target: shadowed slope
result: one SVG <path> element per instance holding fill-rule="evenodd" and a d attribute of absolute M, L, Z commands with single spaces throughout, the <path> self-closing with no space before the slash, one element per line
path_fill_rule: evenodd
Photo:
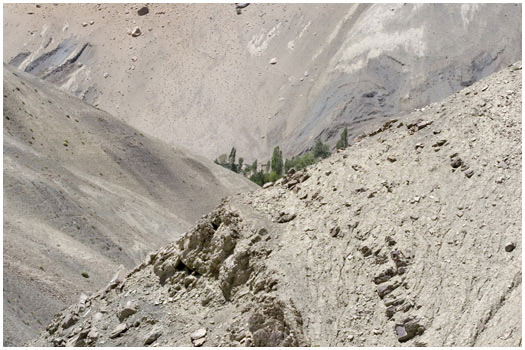
<path fill-rule="evenodd" d="M 29 339 L 62 307 L 75 301 L 80 295 L 100 288 L 115 272 L 120 264 L 129 268 L 141 260 L 147 252 L 175 239 L 204 213 L 214 207 L 222 197 L 235 192 L 257 188 L 253 183 L 200 157 L 145 136 L 105 112 L 98 110 L 42 81 L 27 74 L 15 71 L 4 65 L 4 314 L 4 339 L 7 344 L 18 344 Z M 85 271 L 90 278 L 81 277 Z"/>

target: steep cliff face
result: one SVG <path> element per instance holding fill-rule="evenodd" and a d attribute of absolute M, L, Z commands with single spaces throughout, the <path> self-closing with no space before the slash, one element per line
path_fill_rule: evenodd
<path fill-rule="evenodd" d="M 281 145 L 286 156 L 294 155 L 312 146 L 316 137 L 333 144 L 342 127 L 348 126 L 353 138 L 374 120 L 403 113 L 439 100 L 519 59 L 521 55 L 521 4 L 465 4 L 461 5 L 433 4 L 315 4 L 251 4 L 236 14 L 233 4 L 156 4 L 148 5 L 148 13 L 139 15 L 140 5 L 110 4 L 69 5 L 65 4 L 7 4 L 4 8 L 4 61 L 50 81 L 121 118 L 142 131 L 172 144 L 185 146 L 211 159 L 235 146 L 249 160 L 266 160 L 274 146 Z"/>
<path fill-rule="evenodd" d="M 231 196 L 201 220 L 179 240 L 152 253 L 138 266 L 125 276 L 117 276 L 108 286 L 58 315 L 33 345 L 81 345 L 131 346 L 154 345 L 189 346 L 249 345 L 260 346 L 294 345 L 301 346 L 517 346 L 521 344 L 521 224 L 521 62 L 464 89 L 443 101 L 429 105 L 409 115 L 388 121 L 370 130 L 350 147 L 303 171 L 292 173 L 265 189 Z"/>
<path fill-rule="evenodd" d="M 18 345 L 34 337 L 51 319 L 52 315 L 77 300 L 81 293 L 90 293 L 102 287 L 122 264 L 129 269 L 143 259 L 148 252 L 176 239 L 202 215 L 217 205 L 223 196 L 257 187 L 251 182 L 202 158 L 149 137 L 109 115 L 28 74 L 4 66 L 3 120 L 4 246 L 4 339 L 6 345 Z"/>

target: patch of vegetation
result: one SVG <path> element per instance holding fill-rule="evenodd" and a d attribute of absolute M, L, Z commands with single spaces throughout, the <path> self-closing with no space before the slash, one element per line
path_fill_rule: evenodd
<path fill-rule="evenodd" d="M 315 158 L 319 158 L 324 159 L 330 156 L 330 153 L 328 145 L 322 143 L 320 139 L 318 139 L 315 145 L 313 150 L 313 154 Z"/>
<path fill-rule="evenodd" d="M 266 183 L 271 182 L 275 182 L 291 169 L 300 170 L 330 156 L 330 148 L 318 138 L 312 150 L 302 155 L 298 155 L 291 158 L 283 160 L 282 150 L 277 145 L 273 150 L 272 157 L 266 164 L 262 164 L 259 169 L 258 160 L 254 160 L 252 164 L 244 164 L 244 158 L 240 157 L 237 164 L 236 159 L 237 151 L 235 147 L 232 148 L 229 154 L 222 154 L 216 158 L 214 162 L 232 171 L 242 174 L 253 182 L 261 186 Z M 336 145 L 335 149 L 345 149 L 348 145 L 348 131 L 345 127 Z"/>
<path fill-rule="evenodd" d="M 87 272 L 83 272 L 82 271 L 81 276 L 87 279 L 90 277 L 88 273 Z"/>
<path fill-rule="evenodd" d="M 337 141 L 336 145 L 336 149 L 344 149 L 348 147 L 348 132 L 346 126 L 342 133 L 339 140 Z"/>

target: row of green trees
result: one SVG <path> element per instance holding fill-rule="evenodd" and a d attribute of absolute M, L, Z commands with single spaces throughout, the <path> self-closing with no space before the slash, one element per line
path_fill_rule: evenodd
<path fill-rule="evenodd" d="M 300 170 L 330 156 L 330 151 L 329 146 L 323 143 L 319 138 L 312 150 L 302 155 L 295 156 L 290 159 L 283 160 L 282 151 L 278 145 L 274 148 L 271 159 L 259 169 L 257 159 L 250 165 L 244 164 L 244 160 L 241 156 L 236 163 L 236 148 L 232 147 L 229 156 L 226 154 L 221 154 L 214 162 L 237 173 L 241 173 L 252 181 L 262 186 L 266 182 L 274 182 L 280 178 L 291 169 Z M 348 147 L 348 133 L 346 127 L 342 133 L 336 145 L 335 149 L 343 149 Z"/>

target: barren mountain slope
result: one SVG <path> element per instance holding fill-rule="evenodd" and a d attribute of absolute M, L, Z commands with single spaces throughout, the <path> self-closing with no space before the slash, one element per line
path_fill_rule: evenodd
<path fill-rule="evenodd" d="M 83 345 L 140 346 L 144 344 L 182 346 L 253 345 L 396 346 L 401 345 L 458 346 L 517 346 L 521 344 L 521 225 L 521 62 L 449 97 L 442 103 L 433 104 L 398 120 L 390 120 L 381 127 L 370 132 L 349 148 L 301 172 L 291 174 L 271 187 L 229 197 L 179 240 L 151 254 L 127 276 L 58 315 L 34 345 Z"/>
<path fill-rule="evenodd" d="M 349 126 L 350 137 L 356 136 L 374 119 L 406 112 L 444 98 L 456 91 L 519 59 L 521 55 L 521 4 L 360 4 L 250 4 L 237 15 L 233 4 L 149 4 L 149 13 L 139 16 L 140 4 L 112 4 L 5 4 L 4 9 L 4 61 L 48 80 L 123 119 L 144 132 L 176 145 L 183 145 L 209 158 L 228 151 L 233 145 L 250 162 L 256 157 L 265 162 L 274 146 L 280 145 L 286 156 L 294 155 L 312 146 L 317 135 L 333 144 L 342 127 Z M 129 35 L 136 26 L 140 29 L 140 36 Z"/>
<path fill-rule="evenodd" d="M 4 294 L 4 344 L 19 345 L 35 336 L 51 319 L 53 314 L 77 300 L 81 293 L 90 293 L 102 287 L 122 264 L 129 269 L 142 260 L 148 252 L 176 239 L 202 215 L 217 205 L 223 196 L 257 187 L 245 178 L 181 149 L 177 149 L 145 136 L 102 111 L 98 110 L 42 81 L 25 73 L 15 71 L 4 65 L 4 166 Z M 81 277 L 85 271 L 90 278 Z"/>

